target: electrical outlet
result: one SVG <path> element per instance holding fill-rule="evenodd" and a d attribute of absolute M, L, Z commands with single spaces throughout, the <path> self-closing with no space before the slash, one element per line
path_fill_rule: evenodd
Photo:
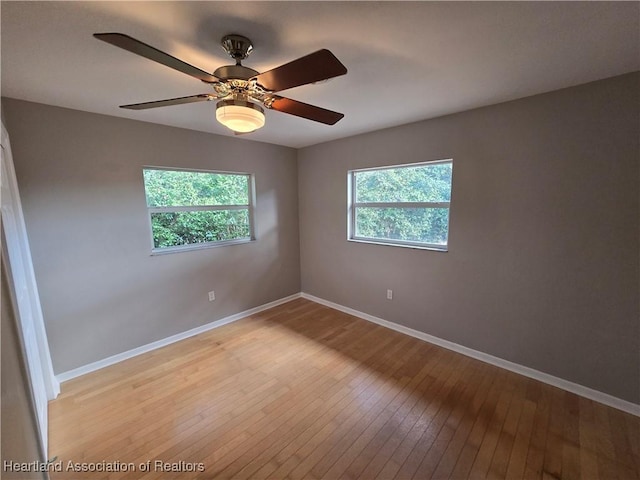
<path fill-rule="evenodd" d="M 387 298 L 388 300 L 392 300 L 393 298 L 393 291 L 390 289 L 388 289 L 387 292 Z"/>
<path fill-rule="evenodd" d="M 215 291 L 212 291 L 208 292 L 208 297 L 210 302 L 215 300 Z"/>

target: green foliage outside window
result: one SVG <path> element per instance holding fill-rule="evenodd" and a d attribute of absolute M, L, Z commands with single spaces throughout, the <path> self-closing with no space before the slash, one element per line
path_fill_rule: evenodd
<path fill-rule="evenodd" d="M 449 209 L 443 208 L 432 209 L 418 208 L 409 209 L 393 208 L 376 208 L 362 207 L 357 209 L 356 218 L 356 236 L 360 237 L 423 243 L 441 245 L 446 245 L 447 241 Z"/>
<path fill-rule="evenodd" d="M 147 199 L 147 206 L 152 207 L 224 205 L 248 205 L 248 176 L 240 174 L 231 174 L 207 172 L 170 170 L 144 169 L 145 188 Z"/>
<path fill-rule="evenodd" d="M 217 211 L 176 212 L 168 213 L 151 213 L 154 245 L 155 248 L 232 240 L 243 238 L 249 238 L 250 234 L 248 214 L 246 210 L 231 211 L 226 209 Z"/>
<path fill-rule="evenodd" d="M 191 171 L 143 169 L 147 205 L 150 210 L 154 248 L 161 248 L 250 238 L 251 234 L 249 211 L 249 175 Z M 219 208 L 232 205 L 233 209 Z M 199 207 L 193 211 L 187 207 Z"/>
<path fill-rule="evenodd" d="M 439 164 L 380 169 L 355 172 L 356 184 L 356 202 L 450 202 L 451 187 L 452 163 L 437 163 Z"/>

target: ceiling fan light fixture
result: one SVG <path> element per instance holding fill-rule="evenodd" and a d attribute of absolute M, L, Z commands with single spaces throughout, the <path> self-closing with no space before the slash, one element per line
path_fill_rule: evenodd
<path fill-rule="evenodd" d="M 246 133 L 254 131 L 264 126 L 265 122 L 264 110 L 258 105 L 249 101 L 230 99 L 232 100 L 223 100 L 217 103 L 216 110 L 216 120 L 234 132 Z"/>

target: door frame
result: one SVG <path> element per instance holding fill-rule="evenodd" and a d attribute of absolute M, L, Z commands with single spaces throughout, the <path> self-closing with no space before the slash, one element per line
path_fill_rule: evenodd
<path fill-rule="evenodd" d="M 36 409 L 36 416 L 44 454 L 47 459 L 48 433 L 48 400 L 55 399 L 60 392 L 60 385 L 54 374 L 34 270 L 13 161 L 8 132 L 2 122 L 0 151 L 1 163 L 0 175 L 1 197 L 2 243 L 2 249 L 7 261 L 7 273 L 10 283 L 9 287 L 15 298 L 17 325 L 24 343 L 25 354 L 31 387 Z"/>

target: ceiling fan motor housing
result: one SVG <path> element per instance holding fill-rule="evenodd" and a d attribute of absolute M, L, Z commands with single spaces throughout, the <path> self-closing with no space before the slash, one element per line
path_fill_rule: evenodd
<path fill-rule="evenodd" d="M 253 77 L 257 76 L 260 73 L 248 67 L 240 65 L 230 65 L 228 66 L 222 66 L 215 70 L 214 76 L 221 80 L 228 80 L 233 79 L 248 80 Z"/>

